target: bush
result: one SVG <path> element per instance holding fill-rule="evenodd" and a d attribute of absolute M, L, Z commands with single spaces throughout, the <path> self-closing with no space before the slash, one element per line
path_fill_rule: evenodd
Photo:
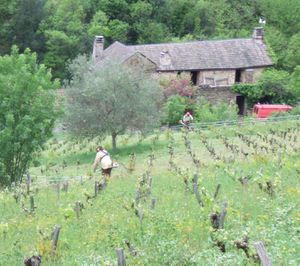
<path fill-rule="evenodd" d="M 161 85 L 164 89 L 164 95 L 166 99 L 170 97 L 175 95 L 184 96 L 191 98 L 195 97 L 195 91 L 196 91 L 195 87 L 191 84 L 190 77 L 190 75 L 186 73 L 181 73 L 180 75 L 174 78 L 168 79 L 161 79 L 160 82 Z"/>
<path fill-rule="evenodd" d="M 293 104 L 299 97 L 299 90 L 296 84 L 298 84 L 297 80 L 298 76 L 296 71 L 295 73 L 293 83 L 290 82 L 290 77 L 288 72 L 276 70 L 277 69 L 268 69 L 261 75 L 260 79 L 257 84 L 236 84 L 231 88 L 233 92 L 239 93 L 245 97 L 247 101 L 250 106 L 258 102 L 263 103 L 288 103 Z"/>
<path fill-rule="evenodd" d="M 234 120 L 238 118 L 238 113 L 236 104 L 228 104 L 224 103 L 216 105 L 213 105 L 203 98 L 199 98 L 195 104 L 190 99 L 186 97 L 182 97 L 177 95 L 170 97 L 167 101 L 164 108 L 164 117 L 162 121 L 162 124 L 174 125 L 178 124 L 180 119 L 182 119 L 184 113 L 188 110 L 193 113 L 195 123 L 200 122 L 210 122 L 226 120 Z"/>
<path fill-rule="evenodd" d="M 175 125 L 179 123 L 179 121 L 182 117 L 185 111 L 188 106 L 188 99 L 184 97 L 182 97 L 178 95 L 175 95 L 170 97 L 167 101 L 164 106 L 164 116 L 162 120 L 162 124 Z"/>
<path fill-rule="evenodd" d="M 194 113 L 194 115 L 196 122 L 210 122 L 228 120 L 236 120 L 238 117 L 238 113 L 237 106 L 234 104 L 230 104 L 222 103 L 217 105 L 213 105 L 203 98 L 200 98 L 197 103 Z"/>
<path fill-rule="evenodd" d="M 298 106 L 294 107 L 290 112 L 287 112 L 291 115 L 300 115 L 300 106 Z"/>

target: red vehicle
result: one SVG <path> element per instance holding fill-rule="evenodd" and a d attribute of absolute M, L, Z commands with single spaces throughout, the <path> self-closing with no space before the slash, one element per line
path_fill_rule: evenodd
<path fill-rule="evenodd" d="M 253 108 L 253 115 L 257 118 L 265 118 L 269 117 L 272 113 L 279 112 L 286 112 L 292 109 L 292 106 L 281 104 L 255 104 Z"/>

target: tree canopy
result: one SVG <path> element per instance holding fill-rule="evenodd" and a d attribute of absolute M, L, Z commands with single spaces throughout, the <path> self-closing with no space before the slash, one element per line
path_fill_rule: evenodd
<path fill-rule="evenodd" d="M 263 16 L 266 20 L 265 30 L 266 40 L 278 59 L 276 68 L 292 72 L 299 63 L 299 55 L 300 9 L 298 0 L 291 0 L 287 2 L 283 0 L 262 0 L 258 1 L 246 0 L 163 0 L 90 0 L 86 1 L 76 0 L 3 0 L 0 4 L 0 55 L 9 54 L 12 45 L 17 44 L 22 53 L 28 46 L 32 51 L 37 52 L 39 60 L 52 69 L 54 77 L 69 78 L 67 67 L 69 60 L 73 60 L 80 54 L 91 54 L 94 35 L 104 35 L 106 47 L 116 40 L 129 44 L 157 43 L 174 41 L 238 38 L 250 37 L 254 27 L 259 26 L 259 18 Z"/>
<path fill-rule="evenodd" d="M 23 55 L 18 53 L 18 49 L 14 47 L 10 55 L 0 57 L 0 161 L 0 185 L 21 181 L 24 173 L 27 169 L 35 151 L 37 151 L 46 140 L 51 136 L 55 120 L 59 113 L 59 111 L 55 104 L 55 100 L 54 89 L 58 88 L 59 84 L 57 81 L 52 81 L 51 74 L 44 65 L 37 65 L 37 55 L 26 49 Z"/>
<path fill-rule="evenodd" d="M 112 147 L 116 150 L 116 139 L 118 135 L 124 133 L 126 129 L 135 129 L 144 130 L 158 124 L 160 115 L 159 108 L 162 98 L 162 90 L 157 81 L 151 78 L 141 71 L 117 63 L 111 64 L 101 67 L 97 67 L 85 57 L 81 56 L 74 61 L 70 68 L 73 77 L 71 83 L 66 88 L 66 120 L 67 126 L 70 132 L 78 136 L 96 136 L 110 134 L 112 137 Z"/>

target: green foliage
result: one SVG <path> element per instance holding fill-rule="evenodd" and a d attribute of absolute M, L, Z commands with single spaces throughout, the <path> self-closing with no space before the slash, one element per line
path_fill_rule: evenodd
<path fill-rule="evenodd" d="M 179 95 L 174 95 L 168 98 L 164 106 L 164 116 L 162 122 L 164 124 L 173 125 L 177 125 L 182 118 L 185 112 L 189 109 L 193 114 L 195 123 L 208 122 L 220 121 L 229 120 L 236 120 L 238 117 L 238 112 L 236 104 L 230 104 L 222 103 L 213 105 L 203 98 L 199 98 L 196 102 L 187 97 L 183 97 Z"/>
<path fill-rule="evenodd" d="M 297 106 L 293 108 L 289 113 L 291 115 L 300 115 L 300 106 Z"/>
<path fill-rule="evenodd" d="M 44 20 L 40 23 L 40 30 L 44 35 L 46 42 L 45 46 L 46 50 L 44 60 L 45 65 L 53 70 L 54 77 L 58 77 L 62 79 L 68 78 L 68 73 L 66 67 L 68 60 L 72 60 L 79 54 L 87 51 L 86 43 L 89 39 L 87 35 L 86 25 L 84 22 L 85 17 L 84 8 L 84 4 L 79 0 L 64 0 L 58 2 L 54 0 L 47 0 L 45 7 L 45 11 L 47 15 Z M 91 39 L 89 45 L 91 45 Z"/>
<path fill-rule="evenodd" d="M 289 41 L 288 46 L 286 50 L 286 56 L 283 63 L 286 68 L 291 71 L 298 65 L 300 65 L 300 32 L 291 37 Z"/>
<path fill-rule="evenodd" d="M 293 100 L 293 95 L 291 95 L 288 89 L 289 76 L 288 72 L 276 70 L 277 69 L 269 69 L 265 71 L 264 71 L 259 80 L 259 85 L 262 89 L 262 98 L 266 100 L 271 103 L 287 103 Z"/>
<path fill-rule="evenodd" d="M 257 84 L 248 84 L 244 83 L 246 84 L 236 84 L 231 87 L 231 90 L 244 96 L 247 100 L 248 104 L 252 105 L 257 102 L 261 99 L 263 92 L 262 87 Z"/>
<path fill-rule="evenodd" d="M 104 12 L 100 10 L 94 14 L 94 15 L 89 25 L 89 27 L 88 32 L 91 39 L 91 41 L 94 37 L 95 36 L 101 34 L 104 36 L 109 36 L 110 34 L 108 24 L 108 18 Z"/>
<path fill-rule="evenodd" d="M 126 42 L 129 29 L 129 27 L 128 23 L 115 19 L 116 20 L 111 20 L 108 25 L 110 29 L 109 36 L 110 40 L 118 40 L 122 42 Z"/>
<path fill-rule="evenodd" d="M 288 85 L 290 93 L 295 97 L 294 99 L 295 101 L 299 101 L 300 99 L 300 65 L 296 67 L 290 78 L 289 84 Z"/>
<path fill-rule="evenodd" d="M 195 122 L 200 122 L 198 123 L 205 122 L 223 121 L 228 120 L 236 120 L 238 117 L 238 113 L 237 106 L 234 104 L 230 104 L 222 103 L 214 105 L 211 104 L 206 100 L 204 98 L 200 98 L 194 106 L 195 106 L 194 111 Z"/>
<path fill-rule="evenodd" d="M 58 88 L 58 82 L 51 81 L 52 76 L 44 65 L 37 65 L 37 61 L 36 54 L 33 54 L 27 49 L 24 54 L 18 54 L 18 49 L 14 47 L 10 56 L 0 57 L 0 151 L 0 171 L 2 174 L 0 177 L 0 184 L 15 182 L 20 181 L 32 158 L 33 154 L 51 135 L 55 120 L 58 114 L 58 111 L 55 106 L 55 96 L 53 90 Z"/>
<path fill-rule="evenodd" d="M 42 57 L 45 48 L 44 37 L 39 30 L 39 26 L 41 22 L 45 16 L 45 12 L 44 5 L 47 0 L 23 0 L 17 1 L 17 5 L 13 17 L 13 24 L 14 26 L 11 35 L 13 35 L 13 44 L 17 45 L 22 53 L 26 48 L 30 48 L 32 51 L 37 52 L 40 57 Z"/>
<path fill-rule="evenodd" d="M 158 108 L 162 98 L 162 91 L 158 83 L 144 73 L 137 69 L 133 69 L 116 63 L 103 66 L 95 66 L 92 61 L 88 61 L 85 57 L 80 57 L 71 64 L 71 72 L 73 75 L 72 83 L 66 88 L 67 98 L 67 104 L 66 108 L 67 112 L 66 120 L 68 124 L 68 129 L 76 135 L 85 135 L 93 136 L 109 134 L 112 136 L 114 150 L 116 146 L 115 140 L 117 136 L 129 128 L 141 129 L 141 130 L 149 128 L 158 123 L 160 114 Z"/>
<path fill-rule="evenodd" d="M 165 104 L 164 105 L 164 116 L 162 122 L 164 124 L 173 125 L 177 125 L 184 114 L 185 111 L 188 105 L 188 100 L 186 97 L 182 97 L 178 95 L 174 95 L 170 97 L 169 97 Z"/>
<path fill-rule="evenodd" d="M 128 156 L 136 149 L 136 170 L 129 175 L 123 167 L 114 170 L 113 175 L 108 185 L 97 197 L 93 199 L 95 179 L 86 174 L 95 151 L 86 155 L 87 145 L 98 143 L 96 139 L 72 140 L 67 137 L 49 141 L 40 157 L 43 162 L 48 160 L 48 154 L 55 149 L 54 159 L 62 162 L 65 158 L 60 149 L 65 149 L 75 158 L 85 157 L 85 164 L 77 167 L 76 160 L 67 162 L 67 167 L 58 171 L 60 176 L 70 177 L 68 192 L 53 189 L 54 182 L 48 186 L 40 186 L 46 183 L 45 177 L 37 177 L 32 184 L 36 206 L 35 215 L 28 215 L 16 203 L 10 190 L 0 190 L 0 261 L 5 261 L 6 265 L 22 264 L 25 256 L 29 257 L 35 254 L 40 254 L 45 265 L 117 265 L 117 258 L 115 250 L 118 246 L 124 249 L 127 265 L 254 265 L 258 264 L 235 246 L 235 242 L 245 236 L 249 236 L 249 245 L 252 254 L 253 243 L 262 240 L 274 265 L 299 265 L 299 239 L 298 234 L 300 218 L 298 210 L 300 189 L 297 177 L 299 169 L 299 138 L 293 139 L 299 135 L 299 125 L 293 121 L 247 124 L 242 126 L 220 127 L 189 132 L 188 139 L 194 152 L 204 165 L 197 170 L 186 150 L 182 132 L 171 132 L 174 143 L 173 160 L 187 178 L 189 187 L 194 174 L 199 171 L 199 190 L 204 199 L 210 199 L 205 202 L 205 207 L 199 207 L 194 193 L 185 186 L 182 175 L 170 170 L 168 153 L 170 142 L 162 132 L 156 146 L 152 146 L 153 134 L 143 140 L 145 151 L 136 144 L 140 141 L 137 135 L 122 136 L 129 139 L 125 147 L 120 147 L 124 152 L 117 161 L 127 166 Z M 135 197 L 136 182 L 146 170 L 149 157 L 154 151 L 155 158 L 150 174 L 153 179 L 151 197 L 156 198 L 158 202 L 153 210 L 146 202 L 142 207 L 143 217 L 142 224 L 131 206 Z M 225 200 L 229 203 L 223 229 L 215 231 L 212 227 L 209 218 L 212 212 L 221 211 L 221 204 Z M 228 158 L 234 156 L 230 162 L 217 161 L 210 156 L 203 146 L 203 136 L 207 137 L 208 144 L 215 148 L 218 153 Z M 55 224 L 60 224 L 62 228 L 55 256 L 51 256 L 51 235 Z M 241 154 L 224 146 L 223 141 L 225 135 L 230 143 L 250 153 L 246 158 Z M 275 195 L 271 196 L 264 190 L 266 186 L 259 187 L 259 183 L 264 184 L 271 179 L 274 183 Z M 256 149 L 235 136 L 238 131 L 259 145 Z M 261 147 L 272 139 L 277 141 L 269 149 L 274 148 L 276 153 L 261 151 Z M 77 219 L 74 207 L 77 200 L 84 204 L 84 208 Z M 225 244 L 226 252 L 222 253 L 215 244 L 214 239 L 221 241 Z M 29 197 L 22 197 L 21 202 L 27 209 L 30 205 Z M 217 184 L 221 185 L 220 193 L 214 201 L 213 197 Z M 31 168 L 31 173 L 34 178 L 40 173 L 40 169 Z M 54 181 L 50 170 L 42 175 L 49 177 L 48 182 Z M 276 151 L 286 150 L 278 160 Z M 73 176 L 83 176 L 83 183 Z M 26 188 L 20 187 L 19 192 L 25 192 Z M 130 248 L 124 243 L 125 239 L 129 241 Z M 240 178 L 246 179 L 247 183 L 241 183 Z M 280 134 L 271 135 L 271 130 Z"/>
<path fill-rule="evenodd" d="M 289 85 L 289 81 L 290 77 L 288 72 L 274 69 L 269 69 L 264 71 L 259 80 L 257 84 L 235 84 L 231 89 L 235 92 L 240 94 L 246 97 L 248 103 L 251 107 L 255 103 L 259 102 L 264 103 L 264 102 L 273 103 L 295 103 L 297 100 L 297 95 L 298 91 L 295 87 L 295 85 Z M 296 83 L 297 83 L 297 73 L 293 76 Z"/>
<path fill-rule="evenodd" d="M 258 21 L 261 16 L 265 17 L 267 22 L 264 26 L 269 53 L 274 61 L 276 68 L 291 71 L 299 64 L 299 33 L 300 29 L 299 0 L 289 0 L 287 5 L 285 0 L 262 0 L 258 1 L 244 0 L 227 1 L 221 0 L 164 0 L 88 0 L 84 1 L 78 0 L 2 0 L 0 4 L 0 54 L 8 54 L 12 44 L 17 44 L 22 51 L 27 47 L 38 53 L 38 58 L 48 67 L 52 67 L 54 77 L 69 78 L 67 70 L 66 62 L 75 58 L 80 54 L 87 54 L 91 52 L 94 35 L 104 35 L 106 47 L 115 41 L 133 44 L 158 43 L 172 41 L 188 41 L 212 39 L 243 38 L 250 37 L 254 27 L 259 26 Z"/>

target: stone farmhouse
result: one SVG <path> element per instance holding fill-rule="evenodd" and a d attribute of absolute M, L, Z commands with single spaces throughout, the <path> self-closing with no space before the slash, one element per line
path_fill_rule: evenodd
<path fill-rule="evenodd" d="M 198 93 L 214 103 L 223 102 L 234 102 L 238 105 L 240 114 L 244 113 L 246 106 L 244 97 L 235 93 L 230 90 L 230 86 L 236 83 L 253 83 L 257 81 L 263 70 L 273 64 L 271 59 L 268 55 L 266 46 L 263 41 L 263 28 L 259 27 L 254 29 L 252 38 L 239 39 L 201 41 L 174 43 L 147 44 L 143 45 L 126 45 L 116 41 L 104 50 L 104 36 L 95 36 L 93 51 L 93 58 L 98 66 L 105 64 L 110 61 L 116 61 L 126 64 L 140 67 L 158 77 L 174 78 L 182 73 L 188 73 L 192 83 L 199 88 Z"/>

